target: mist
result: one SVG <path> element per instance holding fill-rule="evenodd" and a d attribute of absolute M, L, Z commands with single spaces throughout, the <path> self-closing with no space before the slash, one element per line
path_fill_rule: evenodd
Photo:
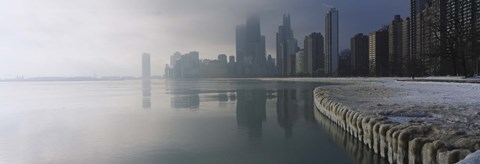
<path fill-rule="evenodd" d="M 54 0 L 1 0 L 0 5 L 0 58 L 0 78 L 10 78 L 18 76 L 34 77 L 39 76 L 139 76 L 141 69 L 141 54 L 145 52 L 152 54 L 152 75 L 162 75 L 164 66 L 169 63 L 169 56 L 176 52 L 186 52 L 195 50 L 200 52 L 200 58 L 216 58 L 218 54 L 235 55 L 235 26 L 245 22 L 246 14 L 260 14 L 262 33 L 267 39 L 267 54 L 275 55 L 275 34 L 284 14 L 289 12 L 292 17 L 292 24 L 295 36 L 302 47 L 304 35 L 314 32 L 324 32 L 324 15 L 328 7 L 336 7 L 340 13 L 340 49 L 350 48 L 350 38 L 357 33 L 367 33 L 378 29 L 392 20 L 394 15 L 399 14 L 403 17 L 408 15 L 409 2 L 393 0 L 234 0 L 76 0 L 69 1 Z"/>

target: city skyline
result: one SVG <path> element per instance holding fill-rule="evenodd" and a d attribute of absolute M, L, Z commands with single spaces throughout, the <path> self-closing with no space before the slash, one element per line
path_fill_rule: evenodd
<path fill-rule="evenodd" d="M 189 1 L 172 2 L 168 1 L 126 1 L 115 2 L 106 0 L 98 3 L 91 1 L 76 1 L 67 3 L 52 0 L 39 2 L 24 0 L 3 5 L 0 16 L 5 25 L 0 31 L 2 35 L 0 42 L 5 43 L 0 48 L 0 53 L 3 57 L 0 61 L 0 78 L 12 78 L 18 75 L 27 77 L 42 76 L 88 76 L 93 75 L 106 76 L 110 75 L 129 76 L 139 76 L 141 63 L 137 59 L 139 53 L 147 52 L 152 55 L 152 75 L 161 75 L 165 64 L 169 63 L 169 58 L 172 53 L 179 51 L 197 50 L 206 58 L 214 58 L 219 54 L 235 55 L 235 43 L 234 27 L 247 16 L 243 13 L 263 9 L 259 13 L 262 24 L 261 32 L 266 36 L 266 52 L 275 58 L 275 32 L 282 21 L 280 16 L 288 12 L 291 16 L 295 39 L 302 40 L 307 35 L 313 32 L 324 32 L 324 23 L 323 16 L 328 8 L 334 6 L 341 12 L 342 21 L 340 27 L 340 50 L 350 47 L 349 39 L 355 34 L 360 32 L 367 33 L 389 22 L 392 16 L 398 14 L 407 17 L 409 10 L 409 2 L 386 2 L 375 0 L 366 1 L 355 5 L 351 5 L 352 1 L 315 1 L 311 0 L 297 1 L 290 0 L 274 1 L 269 0 L 261 1 L 226 1 L 220 4 L 216 4 L 209 0 L 204 0 L 202 5 L 187 5 Z M 168 8 L 180 8 L 181 14 Z M 190 27 L 191 22 L 196 24 L 195 28 Z M 207 12 L 207 10 L 216 7 L 220 8 Z M 303 42 L 299 41 L 299 47 L 303 47 Z M 370 11 L 375 7 L 375 13 Z M 230 10 L 236 7 L 240 9 Z"/>

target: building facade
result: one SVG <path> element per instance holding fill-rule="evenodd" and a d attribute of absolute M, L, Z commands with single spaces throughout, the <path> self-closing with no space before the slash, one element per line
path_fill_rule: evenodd
<path fill-rule="evenodd" d="M 388 31 L 386 28 L 373 32 L 369 34 L 369 68 L 370 76 L 382 77 L 387 76 L 388 76 L 389 71 L 388 66 L 388 60 L 389 62 L 388 55 L 389 57 L 388 52 L 389 52 L 388 47 Z"/>
<path fill-rule="evenodd" d="M 356 35 L 351 39 L 351 65 L 352 75 L 355 76 L 359 76 L 363 77 L 369 75 L 369 37 L 361 33 L 360 33 Z"/>
<path fill-rule="evenodd" d="M 392 76 L 402 76 L 403 70 L 403 66 L 402 68 L 403 62 L 402 58 L 403 50 L 403 38 L 402 33 L 403 21 L 400 15 L 396 15 L 393 20 L 388 27 L 389 39 L 388 43 L 389 49 L 389 74 Z"/>
<path fill-rule="evenodd" d="M 306 63 L 305 58 L 306 60 L 304 50 L 299 50 L 296 54 L 296 70 L 295 68 L 296 73 L 294 73 L 298 76 L 304 75 L 306 71 L 305 72 L 306 68 L 305 70 Z"/>
<path fill-rule="evenodd" d="M 289 14 L 283 16 L 283 23 L 282 25 L 278 27 L 278 31 L 276 34 L 276 61 L 277 71 L 278 75 L 282 76 L 286 76 L 288 75 L 288 71 L 287 64 L 288 66 L 289 55 L 292 55 L 297 52 L 291 51 L 296 48 L 296 45 L 293 45 L 292 42 L 296 42 L 293 35 L 293 31 L 291 27 L 291 18 Z"/>
<path fill-rule="evenodd" d="M 151 69 L 150 58 L 150 54 L 146 53 L 142 54 L 142 79 L 145 80 L 149 80 L 151 77 Z"/>
<path fill-rule="evenodd" d="M 339 44 L 339 16 L 338 12 L 335 8 L 331 8 L 328 12 L 325 17 L 325 57 L 326 55 L 325 66 L 326 74 L 329 76 L 337 76 L 338 74 L 338 66 Z"/>
<path fill-rule="evenodd" d="M 313 33 L 311 34 L 306 36 L 304 40 L 304 45 L 305 63 L 306 67 L 305 68 L 305 73 L 309 76 L 317 77 L 320 76 L 324 76 L 326 75 L 325 70 L 326 72 L 325 65 L 324 40 L 324 36 L 320 33 Z"/>
<path fill-rule="evenodd" d="M 266 76 L 266 55 L 265 40 L 265 36 L 261 35 L 260 19 L 257 15 L 253 15 L 248 17 L 245 25 L 237 26 L 236 31 L 236 47 L 238 68 L 238 72 L 240 77 L 255 77 Z"/>

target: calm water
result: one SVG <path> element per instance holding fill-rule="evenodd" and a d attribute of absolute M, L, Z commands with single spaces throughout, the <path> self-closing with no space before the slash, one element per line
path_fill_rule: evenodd
<path fill-rule="evenodd" d="M 203 164 L 220 163 L 384 163 L 378 157 L 314 110 L 312 91 L 314 87 L 326 84 L 312 83 L 245 80 L 222 80 L 172 81 L 154 80 L 151 84 L 138 81 L 81 82 L 18 82 L 0 83 L 0 163 L 167 163 L 198 163 Z"/>

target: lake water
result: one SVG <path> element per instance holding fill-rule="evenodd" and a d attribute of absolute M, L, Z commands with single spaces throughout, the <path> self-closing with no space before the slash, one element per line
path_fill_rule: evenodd
<path fill-rule="evenodd" d="M 212 80 L 178 81 L 153 80 L 150 84 L 139 81 L 56 82 L 0 82 L 0 163 L 133 163 L 137 164 L 148 163 L 182 164 L 195 163 L 203 164 L 222 163 L 344 163 L 381 164 L 386 163 L 314 109 L 312 89 L 325 83 L 285 82 L 270 80 L 245 80 L 213 79 Z"/>

